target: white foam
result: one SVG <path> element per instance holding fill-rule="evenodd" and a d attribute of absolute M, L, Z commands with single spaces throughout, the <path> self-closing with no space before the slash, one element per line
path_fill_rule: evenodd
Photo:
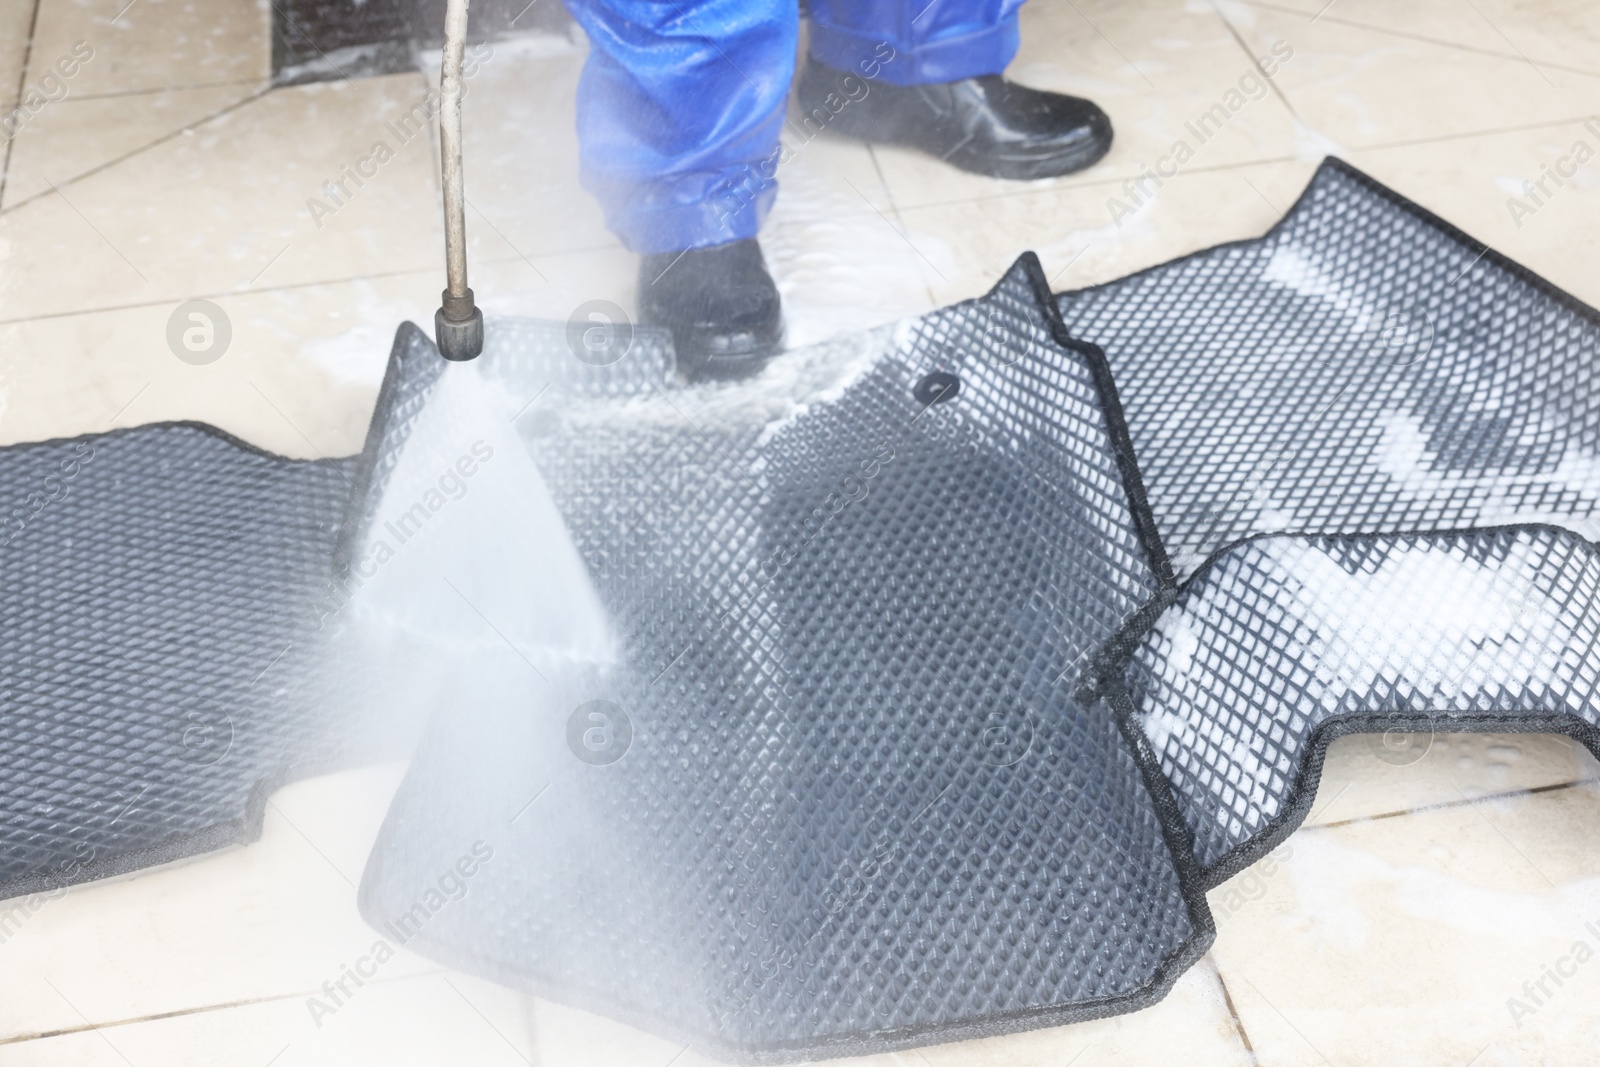
<path fill-rule="evenodd" d="M 1564 609 L 1548 595 L 1538 577 L 1539 551 L 1525 541 L 1515 541 L 1504 560 L 1486 564 L 1446 550 L 1393 551 L 1374 573 L 1351 573 L 1322 549 L 1299 540 L 1265 542 L 1261 550 L 1276 566 L 1280 583 L 1294 594 L 1279 602 L 1317 636 L 1305 665 L 1315 669 L 1325 710 L 1337 708 L 1348 694 L 1368 691 L 1380 677 L 1406 682 L 1439 701 L 1439 707 L 1454 707 L 1489 687 L 1570 687 L 1576 682 L 1575 666 L 1562 658 L 1555 643 L 1539 638 L 1537 631 L 1557 623 Z"/>

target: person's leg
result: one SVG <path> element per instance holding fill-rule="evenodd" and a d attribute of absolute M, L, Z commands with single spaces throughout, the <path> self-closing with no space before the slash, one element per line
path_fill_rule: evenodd
<path fill-rule="evenodd" d="M 793 75 L 798 35 L 797 0 L 566 0 L 569 8 L 588 36 L 592 48 L 580 81 L 577 111 L 582 182 L 601 204 L 609 227 L 629 249 L 641 254 L 637 298 L 640 321 L 672 331 L 679 370 L 690 379 L 741 376 L 752 372 L 781 347 L 783 329 L 780 297 L 754 238 L 775 197 L 780 130 Z"/>
<path fill-rule="evenodd" d="M 1018 12 L 1024 0 L 811 0 L 810 56 L 831 68 L 865 75 L 898 86 L 933 84 L 1001 73 L 1014 57 L 1019 45 Z"/>
<path fill-rule="evenodd" d="M 567 0 L 569 8 L 592 44 L 578 91 L 577 113 L 582 183 L 601 202 L 608 225 L 629 249 L 643 254 L 672 253 L 754 237 L 776 194 L 767 160 L 774 160 L 793 72 L 798 33 L 797 0 Z"/>
<path fill-rule="evenodd" d="M 957 167 L 989 176 L 1014 179 L 1038 179 L 1062 175 L 1093 164 L 1109 150 L 1113 137 L 1109 118 L 1091 101 L 1016 85 L 1000 77 L 1019 47 L 1018 12 L 1023 0 L 813 0 L 810 54 L 799 81 L 798 96 L 807 127 L 868 140 L 917 147 Z"/>

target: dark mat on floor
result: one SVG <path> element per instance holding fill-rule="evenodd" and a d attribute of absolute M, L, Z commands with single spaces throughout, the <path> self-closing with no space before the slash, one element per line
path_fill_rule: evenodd
<path fill-rule="evenodd" d="M 494 700 L 471 681 L 423 744 L 370 863 L 362 901 L 374 926 L 468 968 L 513 978 L 735 1056 L 836 1054 L 1087 1017 L 1158 996 L 1209 937 L 1209 923 L 1189 901 L 1155 807 L 1108 707 L 1073 701 L 1078 666 L 1160 590 L 1153 544 L 1129 502 L 1137 482 L 1105 400 L 1097 354 L 1061 335 L 1038 263 L 1029 256 L 984 301 L 792 357 L 769 378 L 733 389 L 672 387 L 661 354 L 642 344 L 602 371 L 574 361 L 561 332 L 497 328 L 482 362 L 514 411 L 537 398 L 518 422 L 612 621 L 618 651 L 612 662 L 567 662 L 532 651 L 525 694 Z M 475 870 L 459 900 L 427 908 L 458 861 Z"/>
<path fill-rule="evenodd" d="M 374 756 L 350 716 L 352 675 L 329 667 L 352 637 L 341 609 L 345 603 L 337 558 L 342 533 L 363 515 L 403 437 L 400 416 L 415 412 L 439 360 L 404 360 L 410 349 L 397 348 L 362 456 L 305 462 L 271 455 L 204 424 L 168 423 L 0 449 L 5 525 L 0 564 L 5 619 L 0 628 L 0 898 L 101 878 L 256 837 L 267 792 L 290 779 Z"/>
<path fill-rule="evenodd" d="M 1057 300 L 1069 330 L 1102 346 L 1111 365 L 1160 535 L 1188 588 L 1143 641 L 1109 696 L 1137 724 L 1179 803 L 1207 886 L 1221 881 L 1276 845 L 1307 813 L 1327 740 L 1351 730 L 1419 732 L 1477 730 L 1562 732 L 1600 750 L 1600 656 L 1594 654 L 1600 498 L 1600 318 L 1592 309 L 1352 168 L 1330 159 L 1286 218 L 1263 238 L 1220 247 Z"/>
<path fill-rule="evenodd" d="M 1029 255 L 987 296 L 861 337 L 787 355 L 751 384 L 677 387 L 665 346 L 646 336 L 580 363 L 559 327 L 501 323 L 481 368 L 523 436 L 605 608 L 615 648 L 588 660 L 524 647 L 502 677 L 463 678 L 458 699 L 438 716 L 393 806 L 362 884 L 362 909 L 384 936 L 444 961 L 675 1036 L 718 1057 L 773 1062 L 878 1051 L 1122 1013 L 1157 1001 L 1213 937 L 1203 891 L 1303 819 L 1326 740 L 1348 730 L 1565 730 L 1596 748 L 1594 501 L 1597 495 L 1596 313 L 1342 164 L 1329 160 L 1288 217 L 1266 237 L 1210 250 L 1098 288 L 1053 298 Z"/>

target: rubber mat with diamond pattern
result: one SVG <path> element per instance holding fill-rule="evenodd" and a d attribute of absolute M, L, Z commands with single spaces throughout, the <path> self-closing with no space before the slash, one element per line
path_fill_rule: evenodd
<path fill-rule="evenodd" d="M 482 371 L 523 434 L 616 633 L 613 655 L 583 664 L 522 647 L 438 719 L 392 810 L 363 882 L 363 912 L 387 935 L 453 964 L 626 1019 L 728 1059 L 779 1061 L 879 1051 L 1129 1011 L 1158 999 L 1213 936 L 1203 892 L 1286 834 L 1304 815 L 1327 740 L 1349 730 L 1566 730 L 1596 748 L 1596 435 L 1596 313 L 1336 160 L 1326 162 L 1294 210 L 1266 237 L 1217 248 L 1093 289 L 1046 299 L 1037 263 L 1027 256 L 988 296 L 855 339 L 788 354 L 750 384 L 680 388 L 660 337 L 584 355 L 557 328 L 503 322 L 494 327 Z"/>
<path fill-rule="evenodd" d="M 370 748 L 353 747 L 356 725 L 337 714 L 352 678 L 327 666 L 345 636 L 335 555 L 341 531 L 364 514 L 369 494 L 380 490 L 386 457 L 403 441 L 404 397 L 422 395 L 438 360 L 404 362 L 397 347 L 366 451 L 359 457 L 304 461 L 270 455 L 201 423 L 168 423 L 0 449 L 0 505 L 6 514 L 0 542 L 0 844 L 0 898 L 97 879 L 250 839 L 258 834 L 267 790 L 295 777 L 373 756 Z"/>

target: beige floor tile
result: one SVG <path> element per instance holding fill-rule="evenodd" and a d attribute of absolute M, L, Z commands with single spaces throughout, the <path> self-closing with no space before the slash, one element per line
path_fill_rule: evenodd
<path fill-rule="evenodd" d="M 607 300 L 618 304 L 632 320 L 637 258 L 617 245 L 595 250 L 524 258 L 514 257 L 473 262 L 469 276 L 479 304 L 489 317 L 490 330 L 495 316 L 513 316 L 565 322 L 580 305 L 592 300 Z"/>
<path fill-rule="evenodd" d="M 238 83 L 206 88 L 76 99 L 70 96 L 44 109 L 21 130 L 14 143 L 2 207 L 51 191 L 51 183 L 64 184 L 238 103 L 258 90 L 254 86 Z"/>
<path fill-rule="evenodd" d="M 1374 31 L 1323 19 L 1313 23 L 1300 15 L 1233 4 L 1228 10 L 1230 18 L 1253 49 L 1280 38 L 1289 42 L 1296 53 L 1276 81 L 1299 117 L 1328 143 L 1330 151 L 1442 138 L 1575 119 L 1600 109 L 1600 79 L 1553 69 L 1538 69 L 1524 61 Z"/>
<path fill-rule="evenodd" d="M 1220 932 L 1212 953 L 1258 1058 L 1273 1065 L 1350 1064 L 1591 1064 L 1600 1032 L 1592 1007 L 1600 991 L 1600 789 L 1587 785 L 1296 833 L 1275 855 L 1210 893 Z M 1560 968 L 1561 983 L 1545 977 L 1547 968 Z"/>
<path fill-rule="evenodd" d="M 464 108 L 465 150 L 469 232 L 489 247 L 497 237 L 529 257 L 616 245 L 616 239 L 606 230 L 599 205 L 579 186 L 575 105 L 576 86 L 586 52 L 580 34 L 577 42 L 545 37 L 492 43 L 468 83 Z M 430 69 L 425 79 L 432 85 L 437 75 Z"/>
<path fill-rule="evenodd" d="M 211 423 L 262 448 L 300 458 L 354 454 L 361 447 L 396 328 L 408 318 L 430 331 L 443 270 L 221 297 L 214 301 L 228 321 L 232 339 L 221 357 L 207 366 L 180 361 L 169 346 L 167 326 L 180 307 L 176 302 L 105 312 L 32 320 L 0 327 L 0 353 L 18 353 L 18 358 L 0 357 L 0 387 L 7 399 L 0 417 L 0 442 L 35 440 L 162 421 L 191 419 Z"/>
<path fill-rule="evenodd" d="M 1260 8 L 1302 12 L 1309 18 L 1326 8 L 1322 20 L 1374 28 L 1479 50 L 1579 73 L 1600 74 L 1600 9 L 1585 0 L 1475 0 L 1471 5 L 1452 0 L 1413 0 L 1405 4 L 1386 3 L 1382 0 L 1341 0 L 1333 7 L 1324 0 L 1272 0 L 1252 4 Z"/>
<path fill-rule="evenodd" d="M 775 207 L 762 232 L 763 251 L 784 299 L 788 345 L 799 346 L 859 331 L 932 309 L 930 286 L 940 279 L 936 263 L 944 257 L 942 235 L 912 236 L 903 216 L 895 212 L 864 145 L 819 138 L 796 145 L 793 157 L 777 174 L 780 190 Z"/>
<path fill-rule="evenodd" d="M 1600 780 L 1600 766 L 1585 747 L 1565 735 L 1442 734 L 1435 736 L 1424 734 L 1365 734 L 1342 737 L 1329 744 L 1315 802 L 1305 825 L 1343 822 L 1515 791 L 1546 788 L 1572 782 Z"/>
<path fill-rule="evenodd" d="M 934 295 L 938 304 L 982 293 L 1025 246 L 1038 250 L 1057 291 L 1098 283 L 1225 241 L 1260 235 L 1287 212 L 1316 167 L 1311 162 L 1299 162 L 1182 172 L 1139 204 L 1124 186 L 1110 183 L 1030 191 L 999 199 L 900 210 L 910 239 L 923 247 L 945 278 L 935 278 Z M 1588 267 L 1600 253 L 1600 231 L 1587 222 L 1600 204 L 1600 122 L 1589 128 L 1577 123 L 1414 145 L 1346 153 L 1345 159 L 1588 303 L 1600 305 L 1600 276 Z M 1522 190 L 1524 182 L 1540 180 L 1557 163 L 1570 170 L 1573 148 L 1583 141 L 1596 157 L 1561 187 L 1545 184 L 1554 193 L 1537 206 Z M 1112 200 L 1135 209 L 1114 224 Z M 1514 196 L 1532 212 L 1513 215 L 1508 203 Z"/>
<path fill-rule="evenodd" d="M 54 1037 L 0 1044 L 0 1064 L 22 1065 L 209 1065 L 217 1062 L 303 1064 L 535 1063 L 547 1067 L 713 1067 L 718 1063 L 672 1042 L 595 1014 L 528 997 L 455 972 L 393 977 L 381 971 L 377 979 L 357 990 L 331 1013 L 311 1009 L 309 990 L 268 1001 L 106 1027 Z M 1201 1067 L 1250 1064 L 1210 963 L 1203 960 L 1156 1006 L 1126 1017 L 898 1053 L 827 1061 L 840 1067 L 1074 1067 L 1168 1065 L 1175 1047 L 1184 1048 L 1185 1063 Z"/>
<path fill-rule="evenodd" d="M 83 180 L 0 214 L 0 321 L 163 301 L 433 267 L 442 261 L 436 171 L 425 135 L 402 141 L 389 126 L 424 95 L 423 81 L 416 74 L 280 89 Z M 393 155 L 358 187 L 346 179 L 347 198 L 324 189 L 346 166 L 373 169 L 381 142 Z"/>
<path fill-rule="evenodd" d="M 0 914 L 13 914 L 0 950 L 0 1040 L 195 1008 L 295 994 L 302 997 L 373 947 L 375 936 L 355 911 L 355 892 L 369 849 L 404 768 L 387 766 L 315 778 L 283 788 L 270 799 L 261 839 L 254 844 L 107 881 L 5 902 Z M 433 965 L 403 950 L 383 966 L 386 978 L 435 970 Z"/>
<path fill-rule="evenodd" d="M 1600 123 L 1586 127 L 1576 123 L 1419 145 L 1349 153 L 1348 160 L 1388 185 L 1423 204 L 1472 235 L 1593 306 L 1600 306 L 1600 274 L 1592 267 L 1600 256 L 1600 228 L 1593 224 L 1600 215 Z M 1557 164 L 1570 171 L 1576 164 L 1572 149 L 1581 142 L 1595 158 L 1559 186 L 1545 177 Z M 1544 180 L 1546 193 L 1526 194 L 1525 184 Z M 1523 207 L 1514 211 L 1513 199 Z"/>
<path fill-rule="evenodd" d="M 266 83 L 270 76 L 269 3 L 258 0 L 134 0 L 41 0 L 33 51 L 34 65 L 70 53 L 75 42 L 86 40 L 96 53 L 71 82 L 73 95 L 95 95 L 240 82 Z"/>
<path fill-rule="evenodd" d="M 1139 205 L 1123 187 L 1112 185 L 1064 187 L 995 199 L 902 210 L 909 238 L 923 248 L 944 276 L 936 279 L 933 296 L 938 306 L 980 294 L 990 288 L 1023 250 L 1037 251 L 1055 292 L 1099 283 L 1223 242 L 1259 236 L 1281 217 L 1311 178 L 1315 164 L 1297 162 L 1180 173 Z"/>
<path fill-rule="evenodd" d="M 1209 4 L 1179 6 L 1160 0 L 1097 0 L 1081 3 L 1029 4 L 1022 9 L 1022 47 L 1007 75 L 1027 85 L 1092 98 L 1110 114 L 1116 134 L 1111 154 L 1091 168 L 1065 178 L 1027 183 L 1011 182 L 971 175 L 904 148 L 875 149 L 898 207 L 904 208 L 1136 177 L 1144 166 L 1168 171 L 1176 143 L 1183 140 L 1193 155 L 1186 167 L 1207 168 L 1295 156 L 1299 142 L 1292 116 L 1264 81 L 1247 79 L 1226 124 L 1205 126 L 1205 142 L 1187 127 L 1228 96 L 1253 69 L 1251 60 Z"/>
<path fill-rule="evenodd" d="M 249 0 L 141 0 L 117 18 L 127 0 L 43 0 L 34 55 L 52 61 L 82 38 L 97 52 L 19 139 L 6 205 L 37 197 L 0 219 L 0 440 L 10 442 L 173 418 L 201 418 L 285 455 L 346 454 L 359 448 L 395 325 L 407 317 L 428 326 L 441 284 L 437 156 L 430 134 L 396 147 L 383 124 L 421 98 L 433 79 L 410 75 L 280 90 L 54 194 L 46 188 L 181 125 L 203 105 L 249 92 L 266 78 L 268 5 Z M 1575 123 L 1528 129 L 1600 110 L 1600 79 L 1575 73 L 1600 57 L 1592 4 L 1432 0 L 1401 6 L 1343 0 L 1313 26 L 1318 0 L 1220 6 L 1256 52 L 1281 36 L 1296 49 L 1277 82 L 1304 125 L 1273 95 L 1248 103 L 1147 206 L 1116 226 L 1107 203 L 1250 68 L 1212 3 L 1033 3 L 1024 9 L 1024 44 L 1014 78 L 1099 99 L 1119 126 L 1116 150 L 1095 169 L 1059 182 L 1020 186 L 967 176 L 916 155 L 823 138 L 798 146 L 763 241 L 785 299 L 792 345 L 848 333 L 986 291 L 1025 247 L 1039 250 L 1058 290 L 1103 281 L 1202 247 L 1261 233 L 1287 210 L 1327 146 L 1586 300 L 1600 304 L 1592 177 L 1582 176 L 1516 225 L 1505 202 L 1586 134 Z M 1596 778 L 1595 761 L 1563 738 L 1438 737 L 1419 762 L 1401 767 L 1362 737 L 1332 747 L 1313 821 L 1266 862 L 1210 894 L 1221 932 L 1215 955 L 1260 1063 L 1305 1063 L 1588 1063 L 1599 1040 L 1593 959 L 1536 1002 L 1527 991 L 1581 939 L 1600 954 L 1600 800 L 1589 786 L 1351 823 L 1471 796 Z M 441 1063 L 696 1067 L 708 1061 L 630 1027 L 451 974 L 405 953 L 318 1028 L 306 998 L 373 942 L 353 908 L 353 888 L 399 770 L 391 768 L 321 778 L 279 792 L 258 845 L 51 896 L 0 938 L 0 1064 Z M 487 311 L 562 320 L 587 299 L 610 299 L 634 314 L 634 267 L 576 181 L 572 104 L 582 44 L 500 44 L 468 85 L 468 221 L 474 285 Z M 862 1067 L 1030 1064 L 1249 1063 L 1211 963 L 1202 961 L 1153 1009 L 1093 1023 L 854 1061 Z M 167 321 L 181 299 L 216 293 L 234 331 L 231 351 L 211 367 L 181 363 L 166 345 Z M 382 137 L 397 156 L 318 228 L 305 203 Z M 14 91 L 31 0 L 0 0 L 0 96 Z"/>

